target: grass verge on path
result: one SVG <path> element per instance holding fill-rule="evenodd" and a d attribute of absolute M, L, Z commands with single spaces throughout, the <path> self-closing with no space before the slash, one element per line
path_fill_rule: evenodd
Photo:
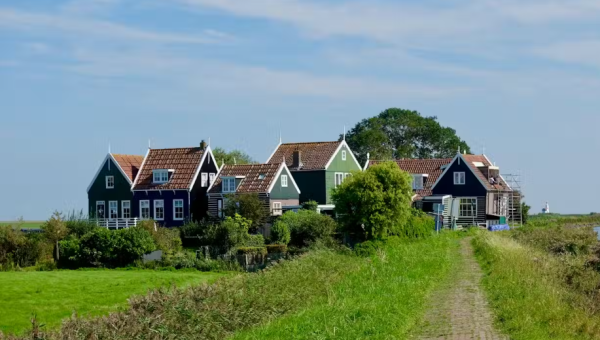
<path fill-rule="evenodd" d="M 318 299 L 298 312 L 276 320 L 263 326 L 243 331 L 235 335 L 232 339 L 359 339 L 363 338 L 376 339 L 404 339 L 424 313 L 426 299 L 435 286 L 448 275 L 456 260 L 460 258 L 458 241 L 456 234 L 445 234 L 438 237 L 410 243 L 398 242 L 390 242 L 376 255 L 362 262 L 359 270 L 348 275 L 328 290 L 327 295 Z"/>
<path fill-rule="evenodd" d="M 224 275 L 217 273 L 152 271 L 101 270 L 84 271 L 17 272 L 0 272 L 0 331 L 13 333 L 25 331 L 31 327 L 30 320 L 33 314 L 37 315 L 37 320 L 51 328 L 60 325 L 61 320 L 70 316 L 75 309 L 79 315 L 102 315 L 118 309 L 127 306 L 127 300 L 131 295 L 146 293 L 148 289 L 175 284 L 179 287 L 215 280 Z"/>
<path fill-rule="evenodd" d="M 577 308 L 583 297 L 567 287 L 557 274 L 563 264 L 558 259 L 519 243 L 501 234 L 483 232 L 476 236 L 473 242 L 477 256 L 486 274 L 483 280 L 491 305 L 495 311 L 500 328 L 510 335 L 511 339 L 535 340 L 550 339 L 598 339 L 600 335 L 600 319 L 582 308 Z"/>

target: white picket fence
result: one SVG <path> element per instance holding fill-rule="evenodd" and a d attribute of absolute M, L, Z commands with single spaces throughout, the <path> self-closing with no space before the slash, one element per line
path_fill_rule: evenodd
<path fill-rule="evenodd" d="M 96 225 L 100 227 L 119 229 L 132 227 L 136 226 L 139 220 L 138 218 L 123 218 L 109 219 L 105 218 L 103 219 L 95 219 Z"/>

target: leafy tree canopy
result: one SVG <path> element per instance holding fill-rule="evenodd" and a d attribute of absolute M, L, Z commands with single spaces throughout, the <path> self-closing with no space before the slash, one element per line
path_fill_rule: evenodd
<path fill-rule="evenodd" d="M 385 160 L 401 158 L 453 158 L 459 147 L 470 154 L 470 149 L 466 142 L 458 137 L 455 130 L 448 127 L 441 126 L 435 117 L 423 117 L 419 112 L 395 108 L 391 108 L 382 112 L 377 116 L 365 119 L 360 122 L 346 134 L 346 141 L 357 157 L 361 164 L 365 162 L 369 152 L 371 159 Z"/>
<path fill-rule="evenodd" d="M 222 165 L 223 163 L 228 164 L 252 164 L 257 163 L 253 158 L 244 152 L 240 150 L 232 150 L 228 152 L 223 148 L 218 147 L 213 150 L 213 154 L 218 164 Z"/>
<path fill-rule="evenodd" d="M 412 193 L 412 177 L 407 173 L 401 170 L 396 163 L 389 161 L 372 166 L 363 172 L 357 172 L 347 179 L 343 183 L 333 190 L 332 197 L 336 205 L 335 210 L 345 231 L 368 240 L 373 239 L 383 239 L 390 235 L 399 235 L 404 234 L 405 225 L 411 216 Z"/>
<path fill-rule="evenodd" d="M 251 231 L 255 231 L 263 225 L 270 213 L 268 209 L 260 199 L 257 193 L 246 193 L 244 194 L 235 194 L 227 195 L 227 203 L 226 203 L 223 211 L 226 216 L 234 217 L 239 214 L 241 216 L 251 221 Z"/>

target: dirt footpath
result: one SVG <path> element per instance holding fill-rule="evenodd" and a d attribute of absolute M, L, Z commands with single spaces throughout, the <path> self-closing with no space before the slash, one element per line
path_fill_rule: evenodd
<path fill-rule="evenodd" d="M 498 333 L 493 326 L 493 319 L 480 283 L 483 274 L 479 265 L 475 260 L 472 247 L 469 239 L 465 239 L 460 242 L 462 259 L 451 278 L 433 293 L 424 320 L 412 339 L 453 339 L 457 340 L 486 339 L 500 339 L 504 340 L 509 338 Z"/>

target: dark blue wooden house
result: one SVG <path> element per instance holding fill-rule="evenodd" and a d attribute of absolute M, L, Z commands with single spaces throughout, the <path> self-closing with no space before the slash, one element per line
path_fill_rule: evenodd
<path fill-rule="evenodd" d="M 187 220 L 197 220 L 206 216 L 208 211 L 207 190 L 215 179 L 218 172 L 218 166 L 211 151 L 210 147 L 202 143 L 200 147 L 186 148 L 156 149 L 149 149 L 147 154 L 132 187 L 133 195 L 133 215 L 141 219 L 152 219 L 163 226 L 172 227 L 182 226 Z"/>

